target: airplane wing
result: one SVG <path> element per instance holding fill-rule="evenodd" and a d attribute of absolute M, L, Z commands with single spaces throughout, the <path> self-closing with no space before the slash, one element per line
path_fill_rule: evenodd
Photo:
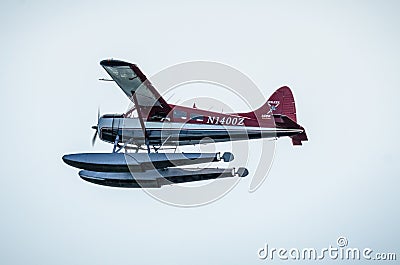
<path fill-rule="evenodd" d="M 147 78 L 136 65 L 127 62 L 111 59 L 100 61 L 101 65 L 118 85 L 131 101 L 133 101 L 132 97 L 135 93 L 139 106 L 144 107 L 152 107 L 154 106 L 164 108 L 169 108 L 169 106 L 153 86 Z"/>

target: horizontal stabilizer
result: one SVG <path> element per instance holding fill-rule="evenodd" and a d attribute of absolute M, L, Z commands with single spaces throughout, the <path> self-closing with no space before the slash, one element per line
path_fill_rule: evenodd
<path fill-rule="evenodd" d="M 304 128 L 296 122 L 294 121 L 290 118 L 285 115 L 275 114 L 273 115 L 275 122 L 276 126 L 280 128 L 291 129 L 298 129 L 302 131 L 301 133 L 291 136 L 293 146 L 294 145 L 302 145 L 302 141 L 308 141 L 308 138 Z"/>

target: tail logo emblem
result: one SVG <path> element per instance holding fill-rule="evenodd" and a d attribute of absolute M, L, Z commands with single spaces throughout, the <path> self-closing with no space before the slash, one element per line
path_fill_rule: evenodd
<path fill-rule="evenodd" d="M 267 103 L 270 108 L 270 109 L 267 114 L 269 114 L 276 110 L 279 105 L 280 105 L 280 101 L 267 101 Z"/>
<path fill-rule="evenodd" d="M 267 101 L 268 107 L 269 105 L 269 110 L 266 114 L 262 114 L 261 118 L 264 119 L 271 119 L 271 115 L 273 114 L 273 110 L 274 112 L 280 104 L 280 101 Z"/>

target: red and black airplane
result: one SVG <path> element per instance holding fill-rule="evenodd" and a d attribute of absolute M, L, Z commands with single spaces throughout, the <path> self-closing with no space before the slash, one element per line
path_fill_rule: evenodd
<path fill-rule="evenodd" d="M 291 138 L 293 145 L 300 145 L 308 139 L 304 128 L 297 123 L 296 109 L 293 95 L 289 87 L 285 86 L 275 91 L 265 104 L 256 110 L 245 113 L 221 113 L 170 104 L 166 102 L 136 65 L 126 62 L 112 59 L 100 61 L 100 64 L 135 105 L 123 115 L 107 114 L 98 118 L 98 124 L 92 127 L 96 132 L 93 139 L 93 144 L 97 136 L 102 140 L 114 144 L 113 153 L 101 154 L 92 153 L 65 155 L 62 159 L 69 165 L 83 169 L 79 174 L 83 179 L 98 184 L 121 187 L 161 187 L 162 185 L 222 177 L 243 176 L 248 174 L 248 170 L 242 167 L 238 170 L 226 169 L 205 169 L 192 173 L 176 167 L 181 165 L 196 164 L 207 162 L 223 161 L 227 162 L 233 160 L 233 155 L 229 153 L 223 154 L 186 153 L 180 154 L 159 152 L 176 146 L 267 138 L 277 138 L 286 136 Z M 138 153 L 139 150 L 146 150 L 148 153 Z M 125 149 L 125 155 L 119 152 Z"/>

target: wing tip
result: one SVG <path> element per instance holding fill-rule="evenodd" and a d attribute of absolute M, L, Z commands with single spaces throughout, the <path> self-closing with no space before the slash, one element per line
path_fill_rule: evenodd
<path fill-rule="evenodd" d="M 133 65 L 131 63 L 119 60 L 117 60 L 110 58 L 112 59 L 106 59 L 101 61 L 100 64 L 102 66 L 107 66 L 111 67 L 120 66 L 129 66 Z"/>

